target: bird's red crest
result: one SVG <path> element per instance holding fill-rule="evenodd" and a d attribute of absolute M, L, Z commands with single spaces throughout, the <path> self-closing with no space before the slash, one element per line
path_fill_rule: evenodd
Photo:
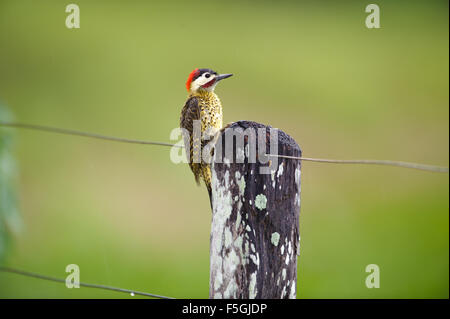
<path fill-rule="evenodd" d="M 189 75 L 186 83 L 186 87 L 189 92 L 191 84 L 191 83 L 193 79 L 197 74 L 198 76 L 199 70 L 198 68 L 194 69 Z"/>

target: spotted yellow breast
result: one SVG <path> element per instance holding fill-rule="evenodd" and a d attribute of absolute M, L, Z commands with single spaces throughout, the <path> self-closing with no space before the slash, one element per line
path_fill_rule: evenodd
<path fill-rule="evenodd" d="M 221 102 L 215 93 L 211 92 L 205 92 L 206 94 L 199 95 L 199 101 L 201 120 L 201 126 L 202 136 L 203 134 L 208 141 L 210 136 L 211 137 L 215 135 L 222 127 L 223 122 Z M 201 167 L 201 174 L 209 192 L 211 191 L 211 173 L 209 165 L 203 164 Z"/>
<path fill-rule="evenodd" d="M 216 94 L 212 92 L 204 92 L 198 95 L 198 100 L 199 102 L 202 128 L 202 133 L 210 133 L 214 134 L 213 130 L 214 131 L 220 130 L 223 124 L 222 115 L 222 106 L 220 100 Z"/>

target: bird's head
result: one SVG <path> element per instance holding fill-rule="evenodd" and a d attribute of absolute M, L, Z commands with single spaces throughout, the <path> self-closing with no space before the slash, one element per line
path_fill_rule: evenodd
<path fill-rule="evenodd" d="M 197 68 L 190 73 L 188 79 L 186 83 L 186 87 L 188 91 L 193 93 L 201 90 L 213 92 L 218 82 L 233 75 L 231 74 L 220 74 L 210 69 L 203 68 L 201 69 Z"/>

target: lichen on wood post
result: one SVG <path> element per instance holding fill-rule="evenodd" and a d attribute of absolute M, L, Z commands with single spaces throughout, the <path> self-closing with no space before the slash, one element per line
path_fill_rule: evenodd
<path fill-rule="evenodd" d="M 264 155 L 267 154 L 301 156 L 301 149 L 292 138 L 280 130 L 254 122 L 240 121 L 232 124 L 220 132 L 214 151 L 215 153 L 211 164 L 212 180 L 212 222 L 210 242 L 210 298 L 296 298 L 297 280 L 297 253 L 299 249 L 299 222 L 301 161 Z"/>

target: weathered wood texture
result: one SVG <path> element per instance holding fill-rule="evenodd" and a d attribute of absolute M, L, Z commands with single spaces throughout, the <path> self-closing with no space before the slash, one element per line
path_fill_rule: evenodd
<path fill-rule="evenodd" d="M 233 123 L 222 131 L 217 141 L 214 157 L 211 164 L 212 176 L 212 206 L 213 210 L 210 243 L 210 298 L 296 298 L 297 280 L 297 252 L 299 252 L 299 226 L 301 161 L 297 160 L 263 156 L 266 154 L 274 154 L 296 156 L 301 156 L 301 150 L 295 141 L 282 131 L 253 122 L 242 121 Z M 227 136 L 235 135 L 233 149 L 227 154 Z M 269 165 L 273 168 L 263 175 L 260 170 Z M 271 136 L 276 143 L 275 147 L 269 148 Z M 243 143 L 236 142 L 241 138 Z M 252 161 L 252 157 L 256 157 L 256 161 Z M 260 163 L 270 159 L 270 162 Z"/>

